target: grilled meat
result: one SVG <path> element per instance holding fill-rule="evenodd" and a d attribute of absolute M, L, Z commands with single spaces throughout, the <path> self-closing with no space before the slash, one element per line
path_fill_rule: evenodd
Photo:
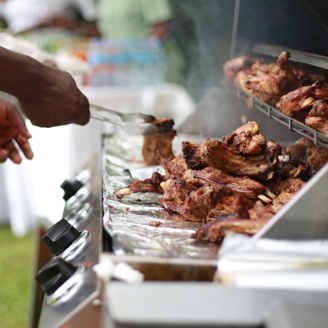
<path fill-rule="evenodd" d="M 218 203 L 207 215 L 206 219 L 206 223 L 212 222 L 229 214 L 232 214 L 237 217 L 242 218 L 249 218 L 249 210 L 253 208 L 256 203 L 253 199 L 251 200 L 241 195 L 237 194 L 233 196 L 225 196 L 222 200 L 222 202 Z"/>
<path fill-rule="evenodd" d="M 309 139 L 304 137 L 300 139 L 294 144 L 289 146 L 286 150 L 286 154 L 288 154 L 295 157 L 295 156 L 302 160 L 303 163 L 305 163 L 305 168 L 309 168 L 313 171 L 312 175 L 322 168 L 328 161 L 328 149 L 323 147 L 315 146 L 313 142 Z"/>
<path fill-rule="evenodd" d="M 261 229 L 267 221 L 266 219 L 260 219 L 256 220 L 244 219 L 237 217 L 236 218 L 233 214 L 229 214 L 220 218 L 201 227 L 192 237 L 193 237 L 199 240 L 207 240 L 213 242 L 219 242 L 229 233 L 239 233 L 249 235 L 253 235 Z"/>
<path fill-rule="evenodd" d="M 195 186 L 191 181 L 187 181 L 183 179 L 170 179 L 160 185 L 164 191 L 164 193 L 160 200 L 161 203 L 164 208 L 169 209 L 182 215 L 186 220 L 193 221 L 201 221 L 214 206 L 219 202 L 222 197 L 222 187 L 218 184 L 204 182 L 200 187 L 199 185 Z"/>
<path fill-rule="evenodd" d="M 182 153 L 171 159 L 167 158 L 160 157 L 160 163 L 163 167 L 164 168 L 167 175 L 176 175 L 178 176 L 182 174 L 187 169 L 187 165 Z"/>
<path fill-rule="evenodd" d="M 281 97 L 287 93 L 299 87 L 310 83 L 310 78 L 308 74 L 300 69 L 293 68 L 289 60 L 291 54 L 287 51 L 283 51 L 280 55 L 276 63 L 264 63 L 263 60 L 253 58 L 253 60 L 245 59 L 251 57 L 239 57 L 226 62 L 224 66 L 224 71 L 228 79 L 233 81 L 236 87 L 241 89 L 255 96 L 265 102 L 273 106 L 275 106 Z M 249 65 L 253 61 L 253 63 L 250 67 Z"/>
<path fill-rule="evenodd" d="M 323 135 L 328 136 L 328 120 L 324 118 L 320 117 L 315 117 L 307 116 L 305 119 L 305 124 L 313 129 L 318 131 L 323 134 Z"/>
<path fill-rule="evenodd" d="M 312 171 L 305 164 L 306 158 L 299 159 L 293 154 L 291 149 L 285 151 L 280 145 L 273 141 L 267 142 L 256 122 L 248 122 L 231 133 L 223 137 L 221 141 L 214 139 L 208 139 L 201 143 L 191 143 L 186 141 L 182 143 L 182 153 L 172 158 L 159 157 L 161 163 L 165 170 L 165 176 L 155 172 L 151 178 L 143 181 L 134 181 L 129 187 L 118 193 L 118 197 L 124 196 L 124 193 L 141 192 L 154 192 L 161 193 L 160 203 L 167 212 L 189 221 L 202 222 L 201 226 L 195 234 L 194 238 L 215 241 L 219 241 L 229 232 L 236 232 L 248 234 L 254 234 L 300 190 L 311 176 Z"/>
<path fill-rule="evenodd" d="M 224 73 L 227 78 L 232 81 L 234 81 L 238 72 L 250 70 L 253 64 L 259 61 L 258 60 L 258 59 L 248 56 L 239 56 L 241 57 L 234 58 L 224 63 L 223 67 Z"/>
<path fill-rule="evenodd" d="M 307 166 L 311 168 L 314 172 L 314 173 L 320 170 L 328 161 L 328 149 L 326 148 L 320 147 L 313 145 L 307 149 L 306 156 L 306 160 Z"/>
<path fill-rule="evenodd" d="M 161 183 L 166 180 L 166 177 L 161 175 L 157 172 L 154 172 L 151 178 L 143 180 L 133 180 L 129 187 L 117 190 L 113 193 L 117 196 L 115 197 L 121 198 L 127 195 L 140 192 L 144 193 L 149 192 L 158 193 L 162 193 L 162 190 L 160 186 Z"/>
<path fill-rule="evenodd" d="M 313 96 L 315 90 L 321 85 L 317 82 L 309 86 L 305 86 L 292 91 L 281 97 L 280 101 L 278 102 L 277 106 L 281 112 L 290 117 L 294 117 L 296 112 L 297 113 L 301 111 L 309 110 L 312 104 L 316 100 Z"/>
<path fill-rule="evenodd" d="M 160 156 L 163 158 L 173 158 L 174 156 L 172 148 L 172 141 L 176 135 L 176 131 L 173 129 L 174 121 L 175 120 L 163 118 L 158 118 L 154 121 L 150 122 L 158 127 L 158 132 L 144 135 L 143 147 L 142 148 L 142 155 L 147 166 L 160 164 L 159 157 Z"/>
<path fill-rule="evenodd" d="M 328 136 L 328 84 L 317 81 L 311 85 L 302 87 L 290 92 L 282 97 L 281 98 L 277 105 L 278 109 L 286 115 L 294 118 L 304 123 L 308 126 L 327 136 Z"/>
<path fill-rule="evenodd" d="M 251 156 L 237 155 L 230 151 L 230 149 L 222 142 L 216 139 L 207 139 L 203 144 L 199 145 L 195 144 L 196 143 L 183 142 L 183 148 L 182 148 L 188 168 L 193 169 L 201 169 L 209 166 L 215 168 L 220 169 L 236 176 L 247 176 L 264 180 L 272 179 L 272 174 L 276 163 L 276 154 L 267 149 L 259 155 Z"/>
<path fill-rule="evenodd" d="M 205 181 L 209 183 L 214 183 L 220 185 L 225 190 L 223 191 L 225 194 L 236 195 L 241 195 L 248 198 L 252 199 L 256 199 L 259 195 L 265 191 L 265 186 L 259 182 L 256 181 L 248 177 L 239 177 L 233 176 L 221 170 L 211 167 L 207 167 L 201 170 L 188 170 L 184 173 L 183 177 L 188 181 L 195 179 L 201 180 Z"/>
<path fill-rule="evenodd" d="M 230 134 L 227 135 L 222 138 L 224 145 L 228 146 L 230 151 L 235 154 L 254 155 L 258 154 L 264 151 L 267 146 L 266 140 L 263 134 L 261 133 L 257 122 L 250 121 L 234 131 Z"/>
<path fill-rule="evenodd" d="M 224 64 L 224 71 L 228 80 L 233 81 L 234 85 L 238 88 L 249 94 L 253 95 L 268 104 L 276 108 L 286 115 L 295 119 L 303 123 L 326 136 L 328 136 L 328 92 L 327 75 L 312 74 L 298 68 L 293 67 L 289 59 L 291 55 L 288 51 L 284 51 L 280 55 L 276 63 L 270 62 L 266 64 L 263 60 L 245 56 L 235 58 L 228 61 Z"/>
<path fill-rule="evenodd" d="M 309 112 L 307 117 L 305 119 L 305 124 L 325 135 L 328 136 L 328 101 L 323 99 L 328 99 L 327 95 L 323 93 L 320 94 L 325 97 L 324 98 L 317 100 L 312 103 L 312 108 Z M 324 91 L 328 91 L 328 89 Z"/>
<path fill-rule="evenodd" d="M 282 87 L 282 94 L 286 94 L 285 93 L 293 90 L 299 87 L 302 81 L 306 79 L 307 80 L 308 78 L 305 72 L 300 70 L 295 70 L 297 69 L 293 68 L 289 60 L 290 56 L 291 56 L 289 52 L 285 51 L 280 54 L 280 55 L 277 61 L 277 63 L 280 68 L 279 73 L 278 73 L 280 78 L 284 79 L 285 86 L 284 84 Z"/>

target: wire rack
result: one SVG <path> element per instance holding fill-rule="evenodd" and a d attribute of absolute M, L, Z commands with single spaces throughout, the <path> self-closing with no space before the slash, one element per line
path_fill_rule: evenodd
<path fill-rule="evenodd" d="M 235 87 L 231 82 L 227 81 L 228 87 L 232 92 L 237 93 L 237 97 L 246 101 L 249 106 L 261 112 L 271 119 L 275 120 L 302 136 L 306 137 L 311 140 L 317 146 L 328 148 L 328 137 L 314 129 L 297 120 L 287 116 L 281 112 L 253 95 Z M 255 44 L 250 47 L 246 47 L 239 55 L 262 56 L 276 60 L 283 51 L 289 51 L 291 55 L 290 61 L 301 64 L 311 70 L 315 69 L 321 71 L 328 71 L 328 57 L 300 51 L 293 49 L 289 49 L 277 45 L 267 44 Z"/>
<path fill-rule="evenodd" d="M 304 124 L 297 120 L 287 116 L 281 112 L 262 101 L 258 98 L 240 89 L 236 88 L 232 86 L 237 94 L 238 99 L 244 100 L 248 103 L 250 107 L 260 111 L 261 112 L 271 119 L 275 120 L 287 127 L 292 131 L 297 133 L 312 140 L 315 145 L 318 146 L 328 148 L 328 137 Z"/>

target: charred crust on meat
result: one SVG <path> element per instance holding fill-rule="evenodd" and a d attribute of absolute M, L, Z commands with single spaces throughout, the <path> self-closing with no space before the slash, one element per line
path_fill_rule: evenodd
<path fill-rule="evenodd" d="M 220 140 L 208 138 L 202 143 L 183 141 L 182 146 L 182 153 L 172 159 L 161 157 L 166 174 L 154 173 L 151 178 L 143 181 L 135 181 L 128 187 L 124 189 L 130 192 L 161 192 L 160 203 L 166 213 L 181 220 L 199 222 L 200 228 L 192 235 L 197 239 L 218 243 L 228 233 L 233 232 L 251 235 L 255 233 L 279 211 L 306 183 L 314 173 L 328 161 L 328 150 L 314 146 L 312 142 L 305 138 L 303 142 L 298 142 L 296 148 L 285 148 L 274 141 L 266 141 L 255 122 L 248 122 Z"/>

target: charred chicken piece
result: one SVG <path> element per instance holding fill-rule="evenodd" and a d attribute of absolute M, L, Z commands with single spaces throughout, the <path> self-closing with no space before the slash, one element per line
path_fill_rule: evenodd
<path fill-rule="evenodd" d="M 277 157 L 281 151 L 281 147 L 277 147 L 276 143 L 268 143 L 261 132 L 257 123 L 253 121 L 249 121 L 230 134 L 223 137 L 222 142 L 216 139 L 207 139 L 203 144 L 183 142 L 182 149 L 188 168 L 196 170 L 200 170 L 206 167 L 211 167 L 222 170 L 228 173 L 238 176 L 246 176 L 263 180 L 269 180 L 273 178 L 273 174 L 277 161 Z"/>
<path fill-rule="evenodd" d="M 273 106 L 277 105 L 276 104 L 283 95 L 297 88 L 305 83 L 309 83 L 309 76 L 303 71 L 293 68 L 289 60 L 291 54 L 287 51 L 283 51 L 280 55 L 276 63 L 263 63 L 263 61 L 258 60 L 250 67 L 239 71 L 234 80 L 234 84 L 246 92 L 252 94 L 263 101 Z"/>
<path fill-rule="evenodd" d="M 266 140 L 264 136 L 260 131 L 258 124 L 254 121 L 251 121 L 238 128 L 230 134 L 223 137 L 222 140 L 225 145 L 229 147 L 230 151 L 235 154 L 254 155 L 258 154 L 264 151 L 267 146 Z"/>
<path fill-rule="evenodd" d="M 255 204 L 255 200 L 251 200 L 241 195 L 237 194 L 233 196 L 225 196 L 222 200 L 222 202 L 218 203 L 208 214 L 206 218 L 206 223 L 214 221 L 218 218 L 224 217 L 225 215 L 232 214 L 237 217 L 242 218 L 249 218 L 249 210 L 253 208 Z"/>
<path fill-rule="evenodd" d="M 160 200 L 161 203 L 164 208 L 178 213 L 185 219 L 191 221 L 201 221 L 207 214 L 219 201 L 222 196 L 222 188 L 220 185 L 212 183 L 203 183 L 200 187 L 199 185 L 195 186 L 189 181 L 179 178 L 181 179 L 170 179 L 160 185 L 164 191 L 164 193 Z"/>
<path fill-rule="evenodd" d="M 283 96 L 281 98 L 277 105 L 277 106 L 281 112 L 290 117 L 294 117 L 296 113 L 301 112 L 299 111 L 309 110 L 312 104 L 316 100 L 313 96 L 315 89 L 320 87 L 320 84 L 317 82 L 309 86 L 301 87 L 295 90 L 290 92 Z"/>
<path fill-rule="evenodd" d="M 325 83 L 321 83 L 317 81 L 310 86 L 305 86 L 290 92 L 281 98 L 277 105 L 279 110 L 288 116 L 293 117 L 303 122 L 308 126 L 318 131 L 328 137 L 328 85 Z"/>
<path fill-rule="evenodd" d="M 323 99 L 315 100 L 312 104 L 312 108 L 309 113 L 307 117 L 305 119 L 305 124 L 310 127 L 318 131 L 326 136 L 328 136 L 328 102 Z"/>
<path fill-rule="evenodd" d="M 162 182 L 166 180 L 166 177 L 162 175 L 155 171 L 150 179 L 140 180 L 133 180 L 131 184 L 127 187 L 122 189 L 117 190 L 113 193 L 117 196 L 115 197 L 121 198 L 127 195 L 140 192 L 143 193 L 149 192 L 156 193 L 162 193 L 162 191 L 160 185 Z"/>
<path fill-rule="evenodd" d="M 258 62 L 259 60 L 255 58 L 248 56 L 241 56 L 232 59 L 224 63 L 223 68 L 225 76 L 230 80 L 233 81 L 238 73 L 238 72 L 242 71 L 246 71 L 250 69 L 254 63 Z"/>
<path fill-rule="evenodd" d="M 259 221 L 266 222 L 270 220 L 274 215 L 275 214 L 269 207 L 264 204 L 259 202 L 260 203 L 256 203 L 250 210 L 249 208 L 248 214 L 251 221 Z"/>
<path fill-rule="evenodd" d="M 310 139 L 304 137 L 298 140 L 295 144 L 291 145 L 286 149 L 286 153 L 296 157 L 300 158 L 307 168 L 310 168 L 312 171 L 311 175 L 315 174 L 319 170 L 328 162 L 328 149 L 323 147 L 316 146 Z"/>
<path fill-rule="evenodd" d="M 297 158 L 303 162 L 304 163 L 306 163 L 306 157 L 307 149 L 310 147 L 314 146 L 313 142 L 309 139 L 304 137 L 298 140 L 293 144 L 288 146 L 285 150 L 285 154 L 295 158 Z"/>
<path fill-rule="evenodd" d="M 177 176 L 181 175 L 187 170 L 187 166 L 184 158 L 182 153 L 171 159 L 160 157 L 159 161 L 163 168 L 164 168 L 167 175 L 177 175 Z"/>
<path fill-rule="evenodd" d="M 315 173 L 321 169 L 328 161 L 328 149 L 323 147 L 320 147 L 313 145 L 307 149 L 306 156 L 306 162 L 307 166 L 313 169 L 314 173 Z"/>
<path fill-rule="evenodd" d="M 297 88 L 300 86 L 300 81 L 305 79 L 305 77 L 306 73 L 303 71 L 295 70 L 292 66 L 289 60 L 291 56 L 289 52 L 285 51 L 280 54 L 280 55 L 277 61 L 278 66 L 280 67 L 279 76 L 284 79 L 285 84 L 282 88 L 282 93 L 284 94 Z"/>
<path fill-rule="evenodd" d="M 231 214 L 218 218 L 214 221 L 202 226 L 201 228 L 197 230 L 193 237 L 199 240 L 203 240 L 204 239 L 213 242 L 219 242 L 229 233 L 239 233 L 249 235 L 253 235 L 259 231 L 264 225 L 268 221 L 265 219 L 261 219 L 255 220 L 245 219 L 237 217 Z"/>
<path fill-rule="evenodd" d="M 249 92 L 263 101 L 272 105 L 275 105 L 280 98 L 282 93 L 284 82 L 285 84 L 285 79 L 277 75 L 267 72 L 257 71 L 256 75 L 249 75 L 245 85 Z"/>
<path fill-rule="evenodd" d="M 221 141 L 214 139 L 208 139 L 200 145 L 194 144 L 196 143 L 183 142 L 183 151 L 188 168 L 197 170 L 207 167 L 217 168 L 237 176 L 247 176 L 264 180 L 268 180 L 272 178 L 272 173 L 276 164 L 276 154 L 271 152 L 271 150 L 267 149 L 260 154 L 252 156 L 237 155 L 230 151 L 229 147 L 225 146 Z"/>
<path fill-rule="evenodd" d="M 316 130 L 326 136 L 328 136 L 328 120 L 324 118 L 320 117 L 315 117 L 307 116 L 305 119 L 305 124 L 315 130 Z"/>
<path fill-rule="evenodd" d="M 265 186 L 262 184 L 250 178 L 246 177 L 236 177 L 229 174 L 221 170 L 211 167 L 207 167 L 201 170 L 186 170 L 183 176 L 185 180 L 190 181 L 194 179 L 202 180 L 209 183 L 214 183 L 220 185 L 224 190 L 224 194 L 239 195 L 246 197 L 250 199 L 257 199 L 258 195 L 265 192 Z"/>
<path fill-rule="evenodd" d="M 175 136 L 176 136 L 176 132 L 173 128 L 174 124 L 174 119 L 158 118 L 156 120 L 148 123 L 156 125 L 158 129 L 158 132 L 144 135 L 144 138 L 142 151 L 142 155 L 147 166 L 160 164 L 159 157 L 160 156 L 163 158 L 173 158 L 174 156 L 172 148 L 172 142 Z"/>

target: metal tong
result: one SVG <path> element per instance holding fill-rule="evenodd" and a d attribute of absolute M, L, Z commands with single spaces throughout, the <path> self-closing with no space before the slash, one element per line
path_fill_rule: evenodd
<path fill-rule="evenodd" d="M 91 118 L 121 126 L 126 132 L 133 134 L 149 134 L 158 132 L 157 125 L 150 123 L 157 119 L 153 115 L 145 114 L 136 112 L 126 113 L 122 113 L 114 110 L 91 104 L 90 103 Z"/>

